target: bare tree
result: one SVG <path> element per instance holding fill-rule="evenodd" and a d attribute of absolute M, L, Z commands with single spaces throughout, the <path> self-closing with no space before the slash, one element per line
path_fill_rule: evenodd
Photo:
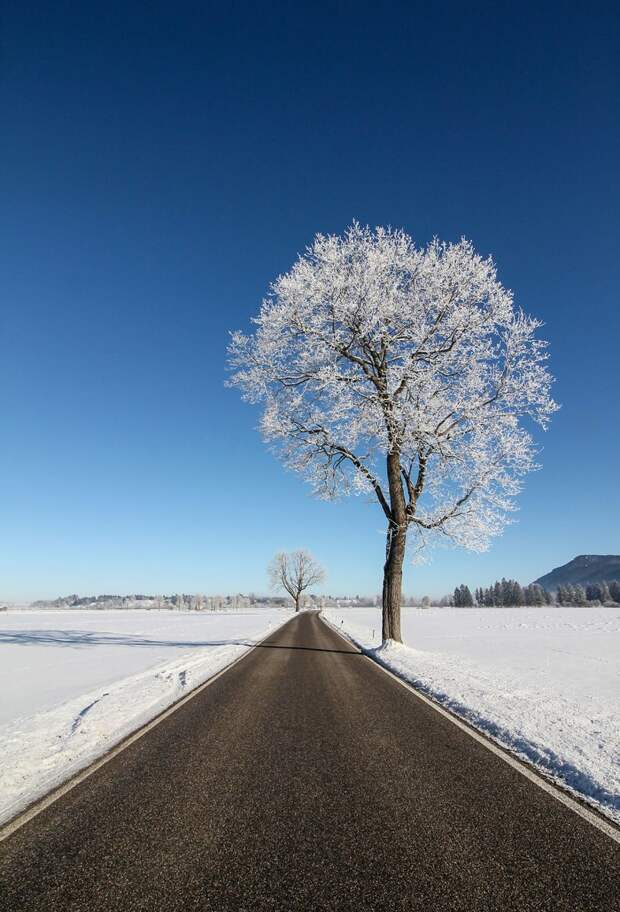
<path fill-rule="evenodd" d="M 513 306 L 512 294 L 499 283 L 493 261 L 478 256 L 468 241 L 446 244 L 436 240 L 419 249 L 405 232 L 364 228 L 355 223 L 343 236 L 319 236 L 288 273 L 279 277 L 262 305 L 254 334 L 233 333 L 230 349 L 231 379 L 248 401 L 265 403 L 261 426 L 264 438 L 277 444 L 284 463 L 307 477 L 318 496 L 331 499 L 347 493 L 367 493 L 376 499 L 388 523 L 383 580 L 383 641 L 400 640 L 402 573 L 408 531 L 415 533 L 419 549 L 432 539 L 448 540 L 476 551 L 487 550 L 490 539 L 503 531 L 526 473 L 537 467 L 528 422 L 545 427 L 557 407 L 550 395 L 551 376 L 546 368 L 546 343 L 534 337 L 540 323 Z"/>
<path fill-rule="evenodd" d="M 325 578 L 325 573 L 323 569 L 314 559 L 310 553 L 304 550 L 298 550 L 291 553 L 281 552 L 277 553 L 268 567 L 271 586 L 275 589 L 284 589 L 294 600 L 296 613 L 300 610 L 304 591 L 314 585 L 321 583 Z"/>

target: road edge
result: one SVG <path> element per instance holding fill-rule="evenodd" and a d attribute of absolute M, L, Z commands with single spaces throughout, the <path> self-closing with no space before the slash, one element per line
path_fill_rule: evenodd
<path fill-rule="evenodd" d="M 200 693 L 258 648 L 271 636 L 292 621 L 297 615 L 293 615 L 267 632 L 265 636 L 206 680 L 128 735 L 102 755 L 39 798 L 20 811 L 12 818 L 0 825 L 0 843 L 5 840 L 48 807 L 54 803 L 127 748 L 134 743 Z"/>
<path fill-rule="evenodd" d="M 533 783 L 620 845 L 620 831 L 613 822 L 599 815 L 553 782 L 545 778 L 536 768 L 517 758 L 483 733 L 418 690 L 409 682 L 391 670 L 364 649 L 354 638 L 333 624 L 319 612 L 319 619 L 342 639 L 359 650 L 360 654 L 410 692 L 421 701 L 433 709 Z"/>

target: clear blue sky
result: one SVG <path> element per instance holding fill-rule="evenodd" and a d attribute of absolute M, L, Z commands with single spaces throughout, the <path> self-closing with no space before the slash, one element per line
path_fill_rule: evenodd
<path fill-rule="evenodd" d="M 439 550 L 429 566 L 406 570 L 405 591 L 440 594 L 462 581 L 477 586 L 505 574 L 527 582 L 577 554 L 620 552 L 618 379 L 619 307 L 620 18 L 615 4 L 243 3 L 108 3 L 7 3 L 2 22 L 1 107 L 2 406 L 0 596 L 9 599 L 107 591 L 265 591 L 265 564 L 275 549 L 307 546 L 328 565 L 328 591 L 376 592 L 380 586 L 384 526 L 379 508 L 357 500 L 328 505 L 312 500 L 302 480 L 285 472 L 259 441 L 256 411 L 223 386 L 228 329 L 247 328 L 271 279 L 288 268 L 316 231 L 341 232 L 352 220 L 403 227 L 417 239 L 470 237 L 480 252 L 494 254 L 502 281 L 514 290 L 518 303 L 545 321 L 562 409 L 542 440 L 544 469 L 528 479 L 517 522 L 484 556 Z"/>

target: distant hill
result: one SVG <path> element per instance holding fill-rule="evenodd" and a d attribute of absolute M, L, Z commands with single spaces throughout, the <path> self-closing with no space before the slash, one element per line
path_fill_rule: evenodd
<path fill-rule="evenodd" d="M 579 555 L 566 564 L 553 570 L 535 581 L 548 591 L 554 591 L 561 585 L 595 583 L 605 581 L 620 580 L 620 555 Z"/>

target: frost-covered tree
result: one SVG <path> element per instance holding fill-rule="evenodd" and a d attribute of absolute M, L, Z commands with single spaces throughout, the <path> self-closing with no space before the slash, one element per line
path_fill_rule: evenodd
<path fill-rule="evenodd" d="M 419 248 L 404 231 L 366 228 L 354 223 L 343 236 L 319 236 L 289 271 L 274 282 L 249 335 L 234 332 L 229 350 L 233 385 L 240 387 L 247 401 L 264 404 L 261 426 L 264 439 L 275 444 L 285 464 L 305 476 L 319 496 L 328 499 L 355 492 L 375 496 L 388 524 L 383 585 L 383 640 L 399 640 L 402 571 L 408 533 L 412 533 L 419 548 L 434 538 L 481 551 L 502 531 L 521 487 L 522 477 L 535 467 L 533 442 L 521 419 L 530 419 L 545 427 L 556 407 L 549 395 L 551 378 L 546 368 L 546 343 L 534 337 L 539 323 L 513 307 L 512 294 L 499 283 L 493 261 L 477 255 L 470 242 L 444 243 L 437 240 Z"/>
<path fill-rule="evenodd" d="M 587 601 L 586 593 L 584 587 L 580 584 L 574 585 L 573 592 L 574 604 L 577 606 L 582 606 L 586 605 Z"/>
<path fill-rule="evenodd" d="M 547 598 L 544 590 L 541 585 L 537 583 L 532 583 L 524 590 L 525 604 L 535 606 L 541 606 L 547 603 Z"/>
<path fill-rule="evenodd" d="M 275 555 L 268 568 L 269 577 L 272 588 L 286 591 L 294 601 L 296 613 L 301 609 L 303 594 L 309 588 L 322 582 L 325 578 L 325 573 L 323 569 L 307 550 L 298 550 L 290 553 L 281 552 Z"/>
<path fill-rule="evenodd" d="M 620 603 L 620 581 L 614 580 L 608 582 L 608 589 L 612 600 L 617 603 Z"/>

